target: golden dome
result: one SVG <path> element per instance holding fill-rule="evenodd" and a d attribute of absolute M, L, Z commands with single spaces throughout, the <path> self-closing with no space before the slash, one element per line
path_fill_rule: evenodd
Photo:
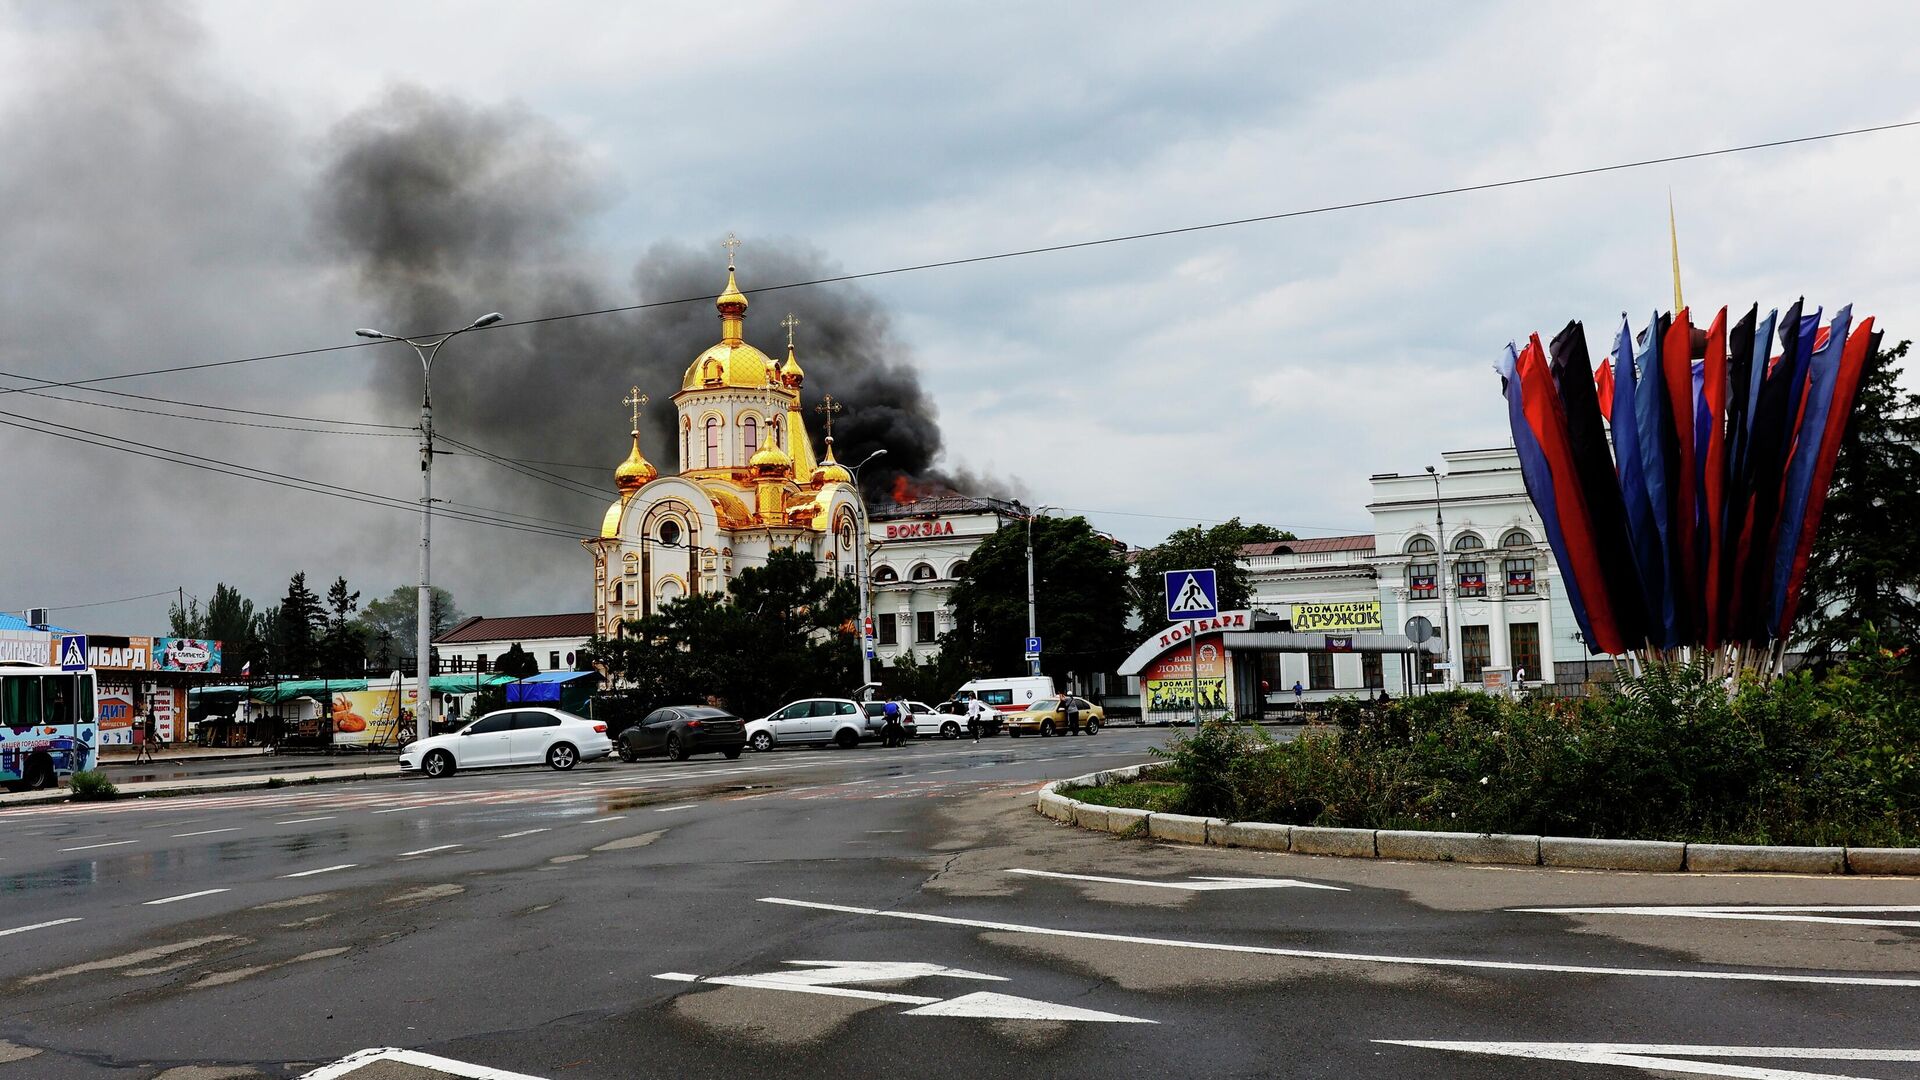
<path fill-rule="evenodd" d="M 776 442 L 769 440 L 750 458 L 749 465 L 758 476 L 773 476 L 791 474 L 795 463 Z"/>
<path fill-rule="evenodd" d="M 804 373 L 798 362 L 794 347 L 790 341 L 787 356 L 784 362 L 779 368 L 779 373 L 781 380 L 785 385 L 797 389 L 803 385 L 804 379 Z"/>
<path fill-rule="evenodd" d="M 724 292 L 716 299 L 716 306 L 723 317 L 743 315 L 749 304 L 747 297 L 742 293 L 737 284 L 734 267 L 730 265 L 728 269 L 728 279 Z M 730 306 L 735 310 L 729 311 Z"/>
<path fill-rule="evenodd" d="M 835 457 L 832 436 L 826 438 L 826 452 L 823 462 L 812 472 L 812 483 L 823 484 L 831 482 L 852 483 L 852 476 L 849 470 L 838 462 Z"/>
<path fill-rule="evenodd" d="M 760 389 L 770 386 L 769 372 L 770 360 L 763 352 L 743 342 L 731 344 L 723 342 L 711 347 L 694 359 L 684 374 L 682 390 L 693 390 L 707 388 L 741 388 Z"/>
<path fill-rule="evenodd" d="M 632 448 L 627 458 L 615 471 L 616 488 L 622 491 L 631 491 L 658 477 L 658 470 L 641 454 L 637 431 L 632 433 Z"/>

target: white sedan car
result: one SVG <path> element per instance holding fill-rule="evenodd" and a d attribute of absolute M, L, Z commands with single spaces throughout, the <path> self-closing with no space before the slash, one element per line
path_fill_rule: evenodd
<path fill-rule="evenodd" d="M 605 758 L 614 750 L 605 725 L 558 709 L 532 706 L 513 708 L 484 714 L 456 732 L 411 742 L 402 749 L 399 763 L 402 773 L 419 773 L 431 778 L 446 777 L 461 769 L 545 763 L 556 770 L 569 770 L 581 761 Z"/>

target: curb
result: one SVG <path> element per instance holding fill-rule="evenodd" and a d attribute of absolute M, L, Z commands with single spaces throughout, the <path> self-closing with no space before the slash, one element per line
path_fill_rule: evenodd
<path fill-rule="evenodd" d="M 263 775 L 217 778 L 226 782 L 155 782 L 155 786 L 136 784 L 123 786 L 115 799 L 98 801 L 99 806 L 136 799 L 208 794 L 275 787 L 289 787 L 399 776 L 397 769 L 357 771 L 333 770 L 316 773 L 288 775 Z M 73 802 L 70 792 L 65 788 L 46 791 L 0 795 L 0 816 L 13 807 Z"/>
<path fill-rule="evenodd" d="M 1920 877 L 1920 848 L 1869 848 L 1732 845 L 1518 835 L 1311 827 L 1150 812 L 1082 802 L 1059 794 L 1064 787 L 1099 786 L 1134 780 L 1157 762 L 1052 781 L 1040 789 L 1035 809 L 1051 819 L 1089 830 L 1164 841 L 1309 855 L 1577 869 L 1702 873 L 1757 872 L 1831 875 L 1852 874 Z"/>

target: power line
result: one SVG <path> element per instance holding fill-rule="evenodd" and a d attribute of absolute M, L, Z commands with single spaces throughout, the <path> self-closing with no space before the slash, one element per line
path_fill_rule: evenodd
<path fill-rule="evenodd" d="M 1422 191 L 1093 239 L 906 265 L 886 269 L 830 276 L 760 287 L 755 292 L 766 293 L 891 276 L 1098 247 L 1493 190 L 1838 139 L 1920 126 L 1920 119 L 1712 149 Z M 360 341 L 341 344 L 45 383 L 39 388 L 0 388 L 0 396 L 35 389 L 88 386 L 131 378 L 214 369 L 262 361 L 317 355 L 367 347 L 377 342 Z M 572 312 L 493 324 L 480 332 L 681 305 L 712 300 L 710 293 L 697 296 Z"/>
<path fill-rule="evenodd" d="M 163 596 L 176 595 L 180 590 L 176 587 L 147 594 L 110 600 L 79 604 L 53 606 L 49 605 L 33 605 L 37 607 L 45 606 L 48 611 L 66 611 L 114 605 Z"/>
<path fill-rule="evenodd" d="M 154 409 L 149 409 L 47 393 L 33 388 L 14 388 L 19 392 L 46 399 L 97 408 L 259 429 L 279 430 L 330 435 L 353 435 L 369 437 L 410 438 L 414 435 L 408 431 L 363 431 L 346 429 L 318 428 L 271 424 L 193 415 Z M 0 376 L 19 379 L 28 377 L 0 371 Z M 113 393 L 113 391 L 91 390 L 100 393 Z M 395 425 L 379 425 L 390 428 Z"/>
<path fill-rule="evenodd" d="M 64 383 L 12 372 L 0 372 L 0 376 L 36 383 L 33 387 L 13 388 L 4 392 L 34 393 L 39 390 L 69 386 L 88 392 L 190 408 L 288 420 L 284 413 L 189 401 L 126 391 Z M 309 416 L 300 416 L 301 420 L 312 423 L 412 432 L 417 430 L 416 426 L 357 421 Z M 78 400 L 68 398 L 58 400 Z"/>

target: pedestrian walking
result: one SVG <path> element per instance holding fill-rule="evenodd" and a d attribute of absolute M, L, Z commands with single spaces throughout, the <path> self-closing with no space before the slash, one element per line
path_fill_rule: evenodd
<path fill-rule="evenodd" d="M 978 741 L 987 722 L 986 713 L 987 708 L 977 696 L 969 699 L 966 708 L 966 718 L 969 735 L 974 741 Z"/>
<path fill-rule="evenodd" d="M 1292 688 L 1293 693 L 1295 698 L 1296 710 L 1300 708 L 1303 702 L 1304 687 L 1297 679 Z"/>
<path fill-rule="evenodd" d="M 156 748 L 159 736 L 156 718 L 150 706 L 144 718 L 141 743 L 136 755 L 136 762 L 152 762 L 156 760 Z"/>
<path fill-rule="evenodd" d="M 900 706 L 897 698 L 889 697 L 884 706 L 883 745 L 890 748 L 903 745 L 903 730 L 900 717 Z"/>
<path fill-rule="evenodd" d="M 1080 712 L 1077 699 L 1069 696 L 1062 699 L 1063 717 L 1068 735 L 1078 735 L 1080 730 Z"/>

